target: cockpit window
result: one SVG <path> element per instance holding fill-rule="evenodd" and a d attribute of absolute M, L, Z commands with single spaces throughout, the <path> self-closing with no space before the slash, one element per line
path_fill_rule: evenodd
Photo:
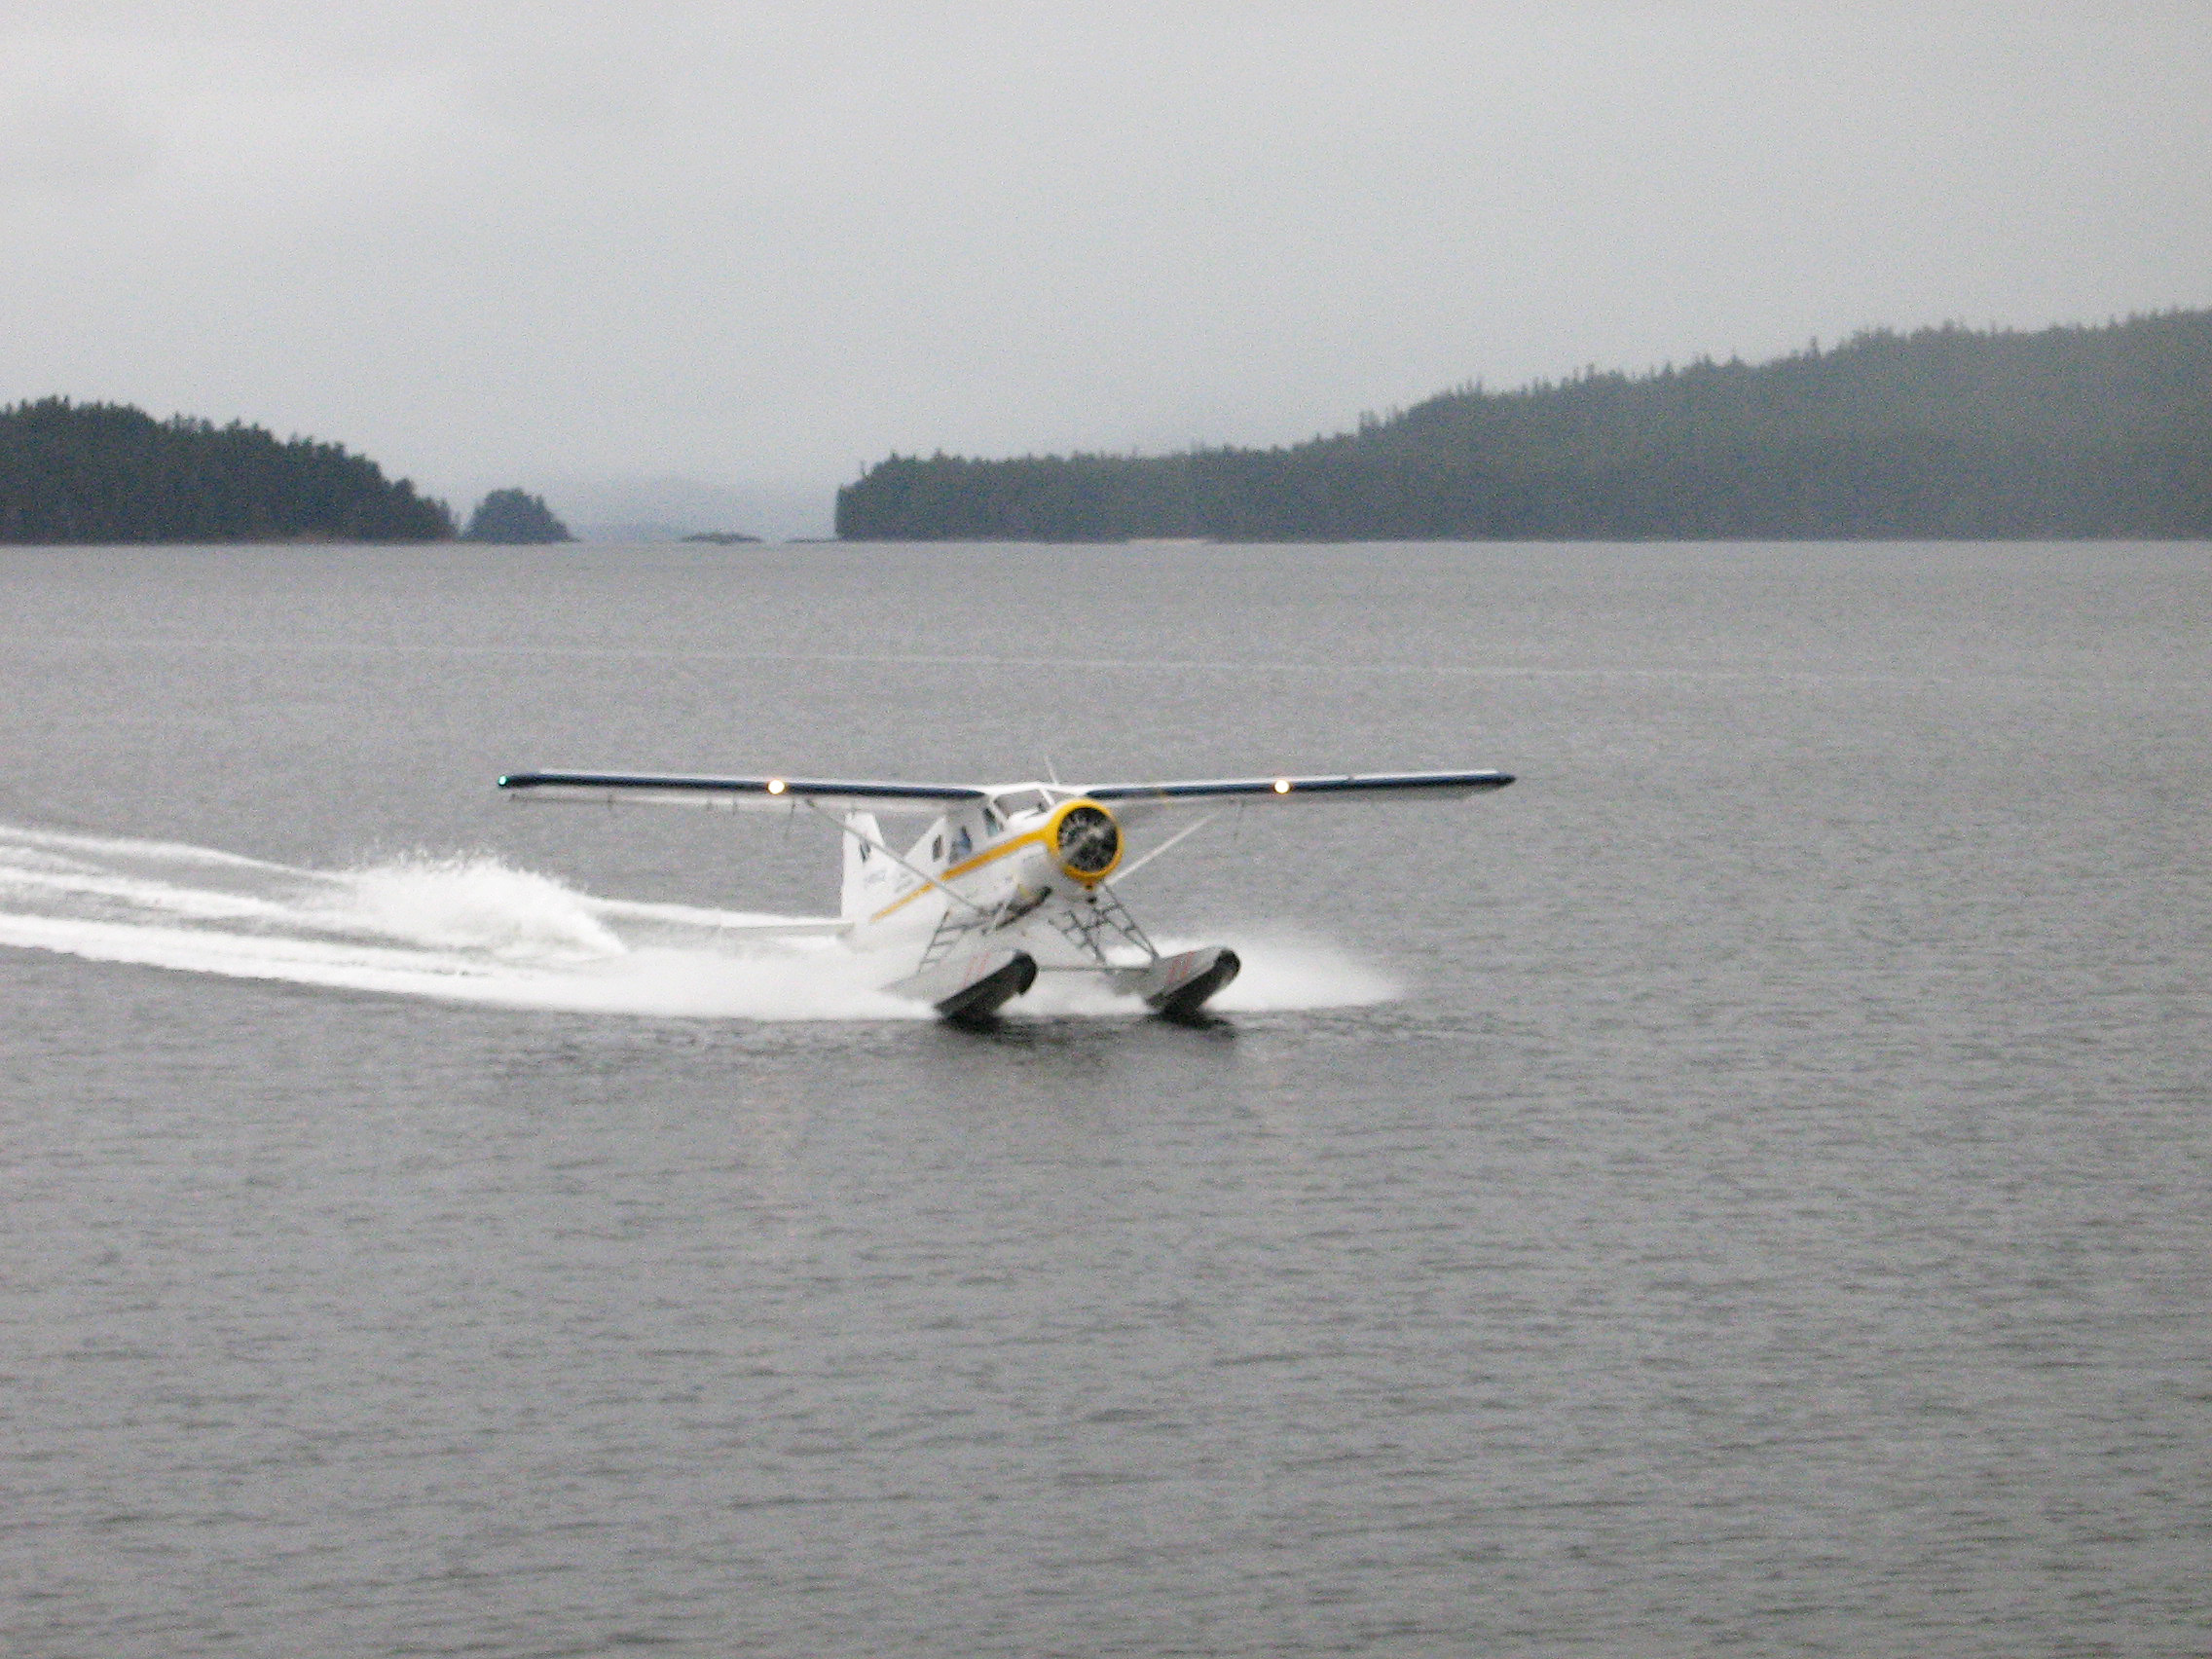
<path fill-rule="evenodd" d="M 986 833 L 995 835 L 1001 829 L 1001 822 L 990 806 L 986 805 L 982 810 L 981 817 Z"/>
<path fill-rule="evenodd" d="M 953 862 L 957 862 L 969 856 L 974 847 L 969 830 L 964 826 L 956 830 L 953 836 L 950 857 Z"/>
<path fill-rule="evenodd" d="M 1007 793 L 994 798 L 1000 815 L 1009 820 L 1022 814 L 1046 810 L 1051 804 L 1040 791 L 1025 790 Z"/>

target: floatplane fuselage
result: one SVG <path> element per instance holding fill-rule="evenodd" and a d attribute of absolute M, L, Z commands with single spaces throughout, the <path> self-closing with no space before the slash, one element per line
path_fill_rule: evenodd
<path fill-rule="evenodd" d="M 1049 972 L 1088 974 L 1169 1017 L 1191 1018 L 1240 971 L 1236 953 L 1221 944 L 1168 953 L 1158 948 L 1123 903 L 1115 884 L 1196 830 L 1224 808 L 1356 800 L 1437 801 L 1495 791 L 1514 781 L 1507 773 L 1488 770 L 1200 780 L 1074 787 L 1052 782 L 978 785 L 565 771 L 520 772 L 499 778 L 499 788 L 516 795 L 608 804 L 635 802 L 813 815 L 839 830 L 845 841 L 840 914 L 834 918 L 765 925 L 758 932 L 841 935 L 857 947 L 889 955 L 903 971 L 886 987 L 958 1020 L 985 1019 Z M 1138 858 L 1130 858 L 1125 829 L 1195 809 L 1202 815 Z M 929 825 L 903 853 L 889 844 L 879 820 L 896 815 L 927 817 Z"/>

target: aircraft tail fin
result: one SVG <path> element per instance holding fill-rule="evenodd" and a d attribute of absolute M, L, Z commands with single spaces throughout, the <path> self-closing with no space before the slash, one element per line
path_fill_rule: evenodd
<path fill-rule="evenodd" d="M 884 843 L 875 814 L 852 810 L 844 814 L 843 866 L 840 911 L 845 921 L 863 919 L 890 901 L 895 866 L 883 853 Z"/>

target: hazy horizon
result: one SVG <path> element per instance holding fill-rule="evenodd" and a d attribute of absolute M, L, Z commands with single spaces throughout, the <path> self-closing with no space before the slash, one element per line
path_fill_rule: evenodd
<path fill-rule="evenodd" d="M 1874 7 L 1380 6 L 834 7 L 796 17 L 763 7 L 546 5 L 523 14 L 396 0 L 332 12 L 266 2 L 18 4 L 0 22 L 0 181 L 13 255 L 0 275 L 0 403 L 62 392 L 340 441 L 461 508 L 506 483 L 543 494 L 571 521 L 824 534 L 835 488 L 889 452 L 997 455 L 1290 443 L 1474 380 L 1493 387 L 1707 356 L 1763 359 L 1872 327 L 2044 327 L 2212 303 L 2212 36 L 2194 8 Z"/>

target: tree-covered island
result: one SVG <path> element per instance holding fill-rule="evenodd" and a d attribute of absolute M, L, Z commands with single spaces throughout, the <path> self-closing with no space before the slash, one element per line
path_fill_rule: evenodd
<path fill-rule="evenodd" d="M 337 445 L 301 437 L 279 440 L 264 428 L 178 417 L 161 422 L 135 407 L 50 398 L 0 408 L 0 542 L 85 543 L 272 540 L 419 541 L 451 538 L 455 521 L 444 502 L 419 496 L 408 479 L 387 480 L 375 463 Z"/>
<path fill-rule="evenodd" d="M 543 499 L 515 487 L 491 491 L 473 511 L 461 539 L 514 545 L 532 545 L 569 542 L 575 538 Z"/>
<path fill-rule="evenodd" d="M 2212 310 L 2026 333 L 1947 326 L 1903 334 L 1879 330 L 1758 365 L 1703 361 L 1639 376 L 1597 372 L 1501 393 L 1464 387 L 1344 434 L 1272 450 L 1205 449 L 1160 457 L 1088 455 L 1002 460 L 891 457 L 837 493 L 836 529 L 843 539 L 1030 539 L 1948 538 L 2200 537 L 2212 535 Z"/>

